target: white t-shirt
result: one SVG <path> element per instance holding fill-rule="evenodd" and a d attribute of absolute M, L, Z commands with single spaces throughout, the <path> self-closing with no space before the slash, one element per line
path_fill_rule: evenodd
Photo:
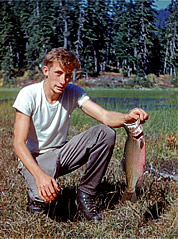
<path fill-rule="evenodd" d="M 60 96 L 55 104 L 50 104 L 47 100 L 44 91 L 43 86 L 44 80 L 42 82 L 30 85 L 23 88 L 19 93 L 14 103 L 13 107 L 32 118 L 28 137 L 27 142 L 27 146 L 31 153 L 37 152 L 42 153 L 50 149 L 58 147 L 64 144 L 67 139 L 67 135 L 69 127 L 70 119 L 72 112 L 76 107 L 81 107 L 84 102 L 90 98 L 85 91 L 79 87 L 73 84 L 69 83 L 64 92 Z"/>

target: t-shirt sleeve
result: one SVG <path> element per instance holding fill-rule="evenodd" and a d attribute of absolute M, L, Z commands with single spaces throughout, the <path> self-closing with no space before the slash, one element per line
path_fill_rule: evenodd
<path fill-rule="evenodd" d="M 78 107 L 80 108 L 86 100 L 90 99 L 90 98 L 86 92 L 81 88 L 77 86 L 76 87 L 76 91 L 78 100 L 77 101 Z"/>
<path fill-rule="evenodd" d="M 17 96 L 17 97 L 13 105 L 13 109 L 14 108 L 27 115 L 27 116 L 31 116 L 33 111 L 33 98 L 31 92 L 30 92 L 28 87 L 26 87 L 22 89 Z"/>

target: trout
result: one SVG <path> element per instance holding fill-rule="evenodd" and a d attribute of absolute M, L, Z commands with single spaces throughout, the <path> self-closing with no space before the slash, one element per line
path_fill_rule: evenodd
<path fill-rule="evenodd" d="M 128 124 L 124 124 L 124 128 L 126 129 L 127 133 L 127 139 L 125 144 L 124 155 L 122 162 L 123 170 L 125 171 L 127 184 L 127 188 L 122 198 L 123 201 L 128 200 L 135 202 L 137 201 L 136 188 L 138 185 L 140 188 L 142 181 L 142 177 L 145 169 L 146 153 L 145 141 L 143 132 L 143 128 L 141 124 L 140 123 L 140 119 L 135 122 L 136 123 Z"/>

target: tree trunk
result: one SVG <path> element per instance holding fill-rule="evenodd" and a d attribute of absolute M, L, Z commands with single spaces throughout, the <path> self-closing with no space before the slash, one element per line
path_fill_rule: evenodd
<path fill-rule="evenodd" d="M 170 74 L 172 77 L 175 71 L 175 68 L 173 62 L 173 60 L 175 55 L 175 51 L 176 45 L 175 47 L 176 35 L 176 19 L 174 20 L 173 31 L 173 36 L 170 42 L 170 55 L 171 65 Z"/>
<path fill-rule="evenodd" d="M 117 66 L 116 67 L 119 72 L 119 70 L 120 64 L 118 60 L 117 62 Z"/>
<path fill-rule="evenodd" d="M 166 74 L 167 70 L 166 67 L 167 69 L 167 63 L 168 51 L 168 47 L 167 45 L 166 50 L 164 61 L 164 65 L 163 74 Z"/>
<path fill-rule="evenodd" d="M 73 74 L 72 81 L 75 82 L 76 80 L 76 67 L 73 72 Z"/>
<path fill-rule="evenodd" d="M 141 61 L 142 69 L 144 72 L 145 74 L 146 68 L 146 54 L 147 50 L 145 40 L 146 36 L 145 25 L 143 16 L 141 18 L 141 33 L 140 37 L 141 49 Z M 143 2 L 141 8 L 142 14 L 143 15 Z"/>
<path fill-rule="evenodd" d="M 65 24 L 64 37 L 64 48 L 67 49 L 68 41 L 67 33 L 68 31 L 68 25 L 67 18 L 65 15 Z"/>
<path fill-rule="evenodd" d="M 134 47 L 134 57 L 136 60 L 137 56 L 137 49 L 138 48 Z M 133 68 L 136 73 L 137 67 L 136 69 L 135 59 L 133 63 Z"/>
<path fill-rule="evenodd" d="M 82 10 L 80 7 L 79 20 L 79 26 L 77 34 L 77 38 L 76 51 L 76 55 L 78 58 L 79 60 L 80 58 L 80 54 L 79 50 L 80 46 L 83 47 L 83 43 L 81 39 L 81 30 L 83 26 Z"/>
<path fill-rule="evenodd" d="M 65 29 L 64 30 L 64 48 L 67 49 L 68 45 L 68 18 L 66 10 L 64 12 Z M 65 0 L 65 5 L 67 5 L 68 1 L 69 0 Z"/>
<path fill-rule="evenodd" d="M 130 72 L 130 65 L 128 63 L 127 68 L 128 69 L 127 72 L 129 79 L 131 75 Z"/>
<path fill-rule="evenodd" d="M 96 50 L 94 50 L 94 60 L 95 68 L 95 72 L 98 72 L 98 61 L 97 57 Z"/>
<path fill-rule="evenodd" d="M 36 16 L 39 17 L 40 16 L 39 7 L 39 2 L 37 0 L 36 12 Z"/>

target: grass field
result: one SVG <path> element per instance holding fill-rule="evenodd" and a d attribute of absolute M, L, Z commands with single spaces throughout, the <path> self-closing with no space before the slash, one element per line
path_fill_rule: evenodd
<path fill-rule="evenodd" d="M 138 192 L 138 201 L 135 205 L 129 202 L 122 202 L 121 198 L 126 186 L 125 177 L 119 163 L 122 158 L 126 136 L 124 128 L 116 129 L 117 135 L 116 143 L 112 158 L 105 176 L 100 186 L 97 201 L 100 209 L 103 215 L 103 220 L 100 224 L 96 225 L 81 218 L 75 217 L 76 209 L 74 201 L 80 179 L 83 173 L 85 166 L 70 174 L 60 178 L 61 185 L 64 189 L 58 207 L 58 218 L 52 219 L 44 215 L 32 215 L 26 212 L 26 187 L 23 179 L 17 172 L 17 159 L 13 151 L 12 145 L 13 141 L 13 126 L 15 113 L 12 107 L 13 101 L 19 89 L 0 89 L 0 99 L 12 99 L 7 101 L 0 101 L 0 198 L 1 202 L 0 215 L 0 238 L 89 238 L 177 238 L 178 234 L 177 229 L 177 193 L 176 182 L 170 178 L 164 178 L 158 174 L 156 175 L 148 171 L 145 173 L 142 187 Z M 159 172 L 174 175 L 177 173 L 177 146 L 176 142 L 177 132 L 177 108 L 166 108 L 149 110 L 150 119 L 144 125 L 144 131 L 146 143 L 147 157 L 146 168 L 151 166 Z M 86 89 L 88 93 L 91 97 L 110 97 L 151 98 L 166 98 L 166 103 L 171 106 L 177 104 L 177 90 L 173 89 L 167 90 L 159 90 L 159 89 L 140 91 L 141 90 L 112 90 Z M 84 114 L 79 110 L 75 110 L 71 120 L 71 125 L 69 133 L 69 139 L 74 135 L 87 129 L 98 123 Z"/>

